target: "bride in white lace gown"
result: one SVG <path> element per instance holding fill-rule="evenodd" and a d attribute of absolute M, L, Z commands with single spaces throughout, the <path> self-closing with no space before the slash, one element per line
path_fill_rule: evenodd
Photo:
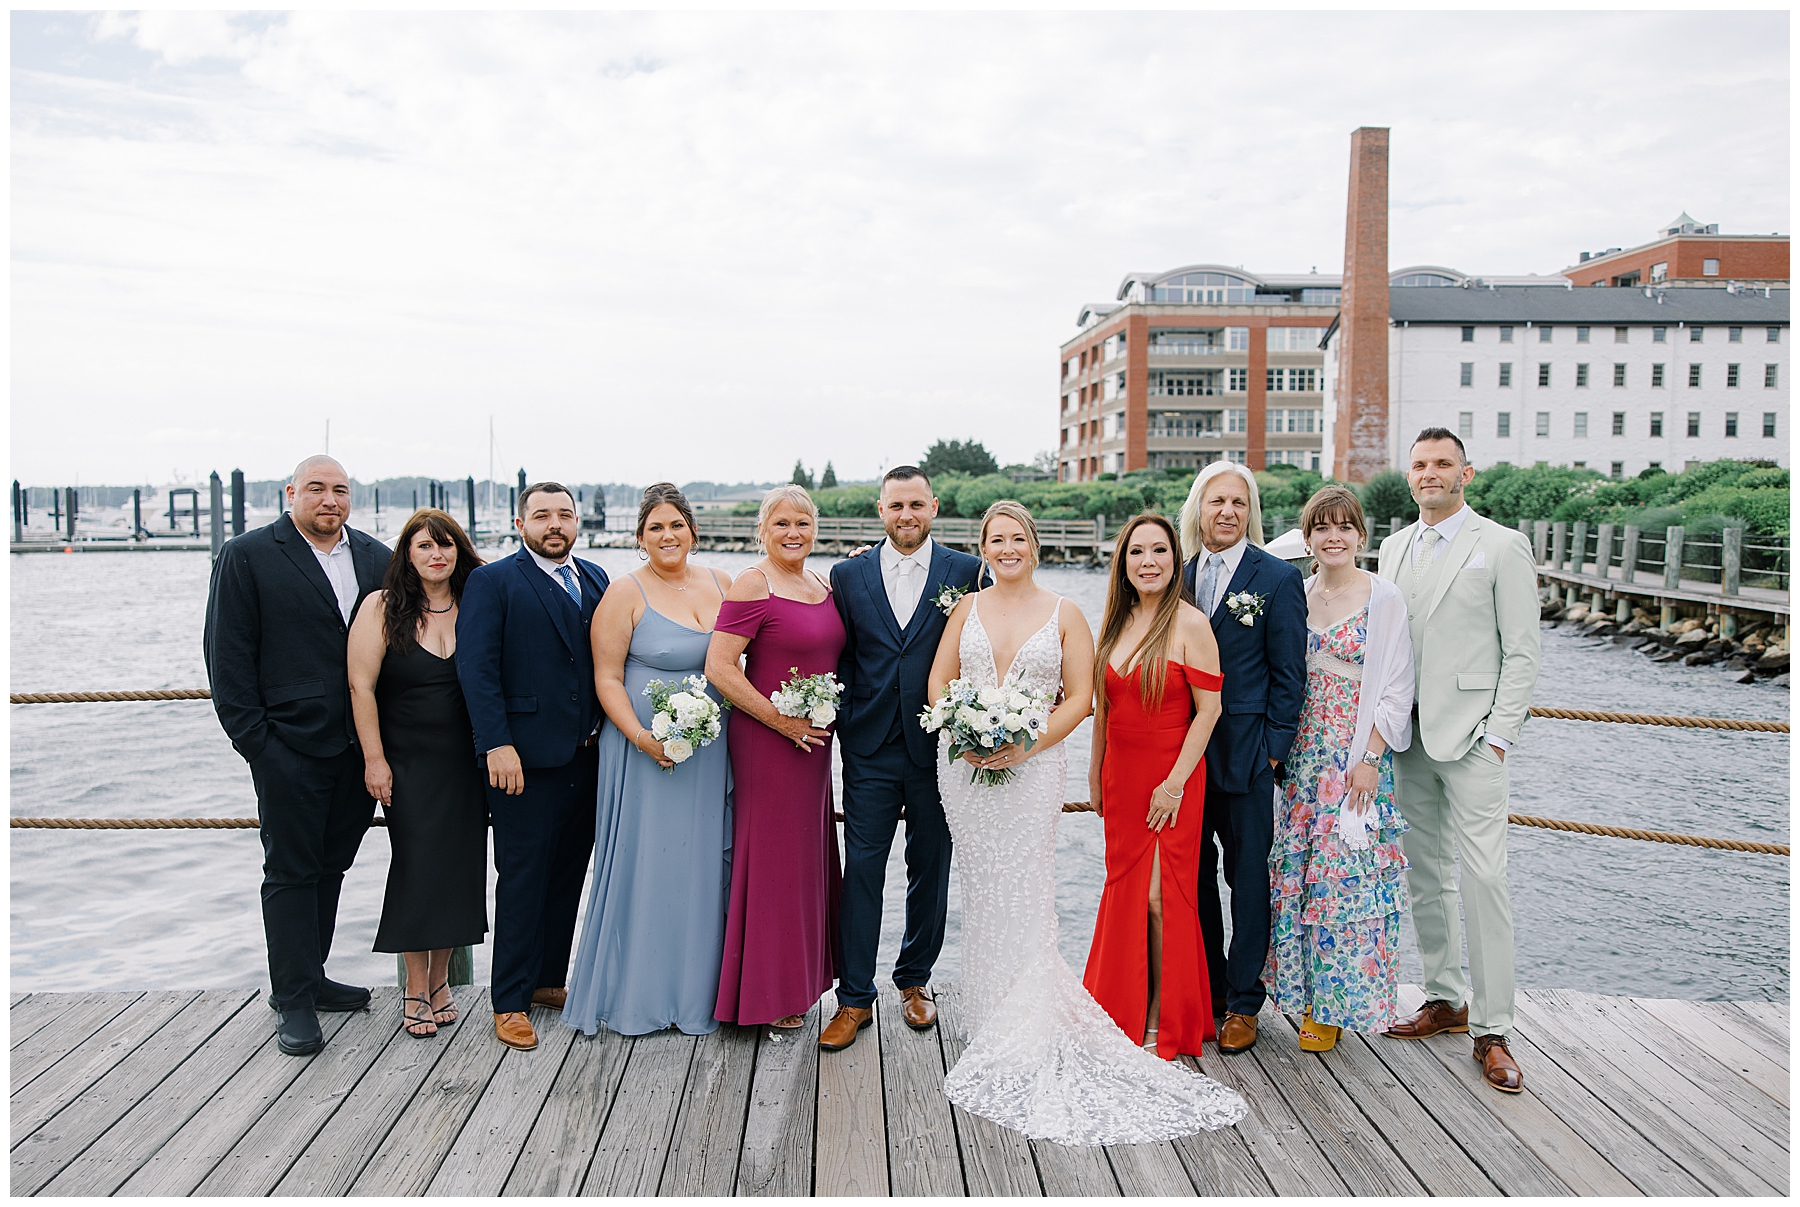
<path fill-rule="evenodd" d="M 946 1080 L 945 1093 L 957 1106 L 1035 1138 L 1076 1146 L 1150 1142 L 1232 1125 L 1246 1113 L 1242 1099 L 1229 1088 L 1137 1047 L 1086 990 L 1058 952 L 1054 869 L 1055 835 L 1065 791 L 1067 752 L 1062 742 L 1091 710 L 1093 647 L 1091 631 L 1078 608 L 1031 581 L 1038 554 L 1035 527 L 1022 507 L 1002 501 L 985 515 L 980 547 L 996 585 L 961 600 L 952 613 L 930 674 L 932 698 L 958 676 L 986 687 L 1009 683 L 1065 695 L 1043 737 L 1028 753 L 1011 746 L 938 767 L 939 788 L 952 834 L 961 887 L 961 984 L 956 1015 L 969 1046 Z M 971 784 L 972 768 L 1012 768 L 1015 777 L 1001 787 Z"/>

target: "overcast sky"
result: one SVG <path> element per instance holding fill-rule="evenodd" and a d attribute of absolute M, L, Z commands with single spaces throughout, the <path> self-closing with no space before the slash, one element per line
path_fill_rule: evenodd
<path fill-rule="evenodd" d="M 1493 275 L 1560 270 L 1585 250 L 1640 243 L 1682 209 L 1731 233 L 1789 231 L 1788 20 L 1786 13 L 735 15 L 364 15 L 319 12 L 285 16 L 12 14 L 12 472 L 30 484 L 160 482 L 217 468 L 273 478 L 325 441 L 355 476 L 486 474 L 492 415 L 503 475 L 625 481 L 785 479 L 796 457 L 853 478 L 914 457 L 935 438 L 978 438 L 1004 461 L 1025 460 L 1056 441 L 1056 356 L 1083 302 L 1111 299 L 1126 272 L 1213 261 L 1265 272 L 1341 271 L 1349 132 L 1360 124 L 1392 127 L 1391 266 L 1430 262 Z"/>

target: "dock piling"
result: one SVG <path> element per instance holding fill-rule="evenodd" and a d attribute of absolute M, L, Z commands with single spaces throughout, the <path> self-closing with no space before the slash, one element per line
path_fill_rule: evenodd
<path fill-rule="evenodd" d="M 1604 578 L 1609 578 L 1616 525 L 1610 522 L 1599 524 L 1596 543 L 1595 564 L 1595 575 Z"/>
<path fill-rule="evenodd" d="M 1641 528 L 1635 525 L 1625 525 L 1624 530 L 1624 545 L 1621 560 L 1621 582 L 1628 584 L 1635 583 L 1641 533 Z"/>
<path fill-rule="evenodd" d="M 12 484 L 13 534 L 14 543 L 22 543 L 24 522 L 22 505 L 21 488 L 18 480 L 14 480 Z"/>
<path fill-rule="evenodd" d="M 1571 548 L 1572 555 L 1569 568 L 1575 573 L 1580 574 L 1585 573 L 1587 540 L 1590 525 L 1585 521 L 1577 521 L 1574 526 Z"/>
<path fill-rule="evenodd" d="M 210 533 L 211 557 L 216 560 L 224 542 L 224 514 L 223 483 L 215 470 L 209 476 L 210 513 Z"/>
<path fill-rule="evenodd" d="M 1741 595 L 1742 527 L 1725 527 L 1722 533 L 1721 568 L 1722 594 L 1729 596 Z"/>
<path fill-rule="evenodd" d="M 132 540 L 141 540 L 149 535 L 143 527 L 141 521 L 141 489 L 133 489 Z"/>
<path fill-rule="evenodd" d="M 1549 521 L 1538 520 L 1533 522 L 1530 537 L 1533 549 L 1534 563 L 1540 565 L 1545 564 L 1548 553 Z"/>
<path fill-rule="evenodd" d="M 1568 549 L 1568 527 L 1565 521 L 1557 521 L 1552 526 L 1551 558 L 1550 562 L 1551 568 L 1559 569 L 1563 567 L 1567 559 Z"/>
<path fill-rule="evenodd" d="M 472 475 L 467 478 L 465 483 L 468 524 L 468 534 L 472 544 L 476 538 L 476 508 L 475 499 L 476 495 L 474 479 Z"/>
<path fill-rule="evenodd" d="M 64 519 L 66 526 L 66 539 L 71 542 L 75 539 L 77 519 L 78 500 L 76 488 L 65 488 L 64 513 Z"/>
<path fill-rule="evenodd" d="M 1671 526 L 1666 530 L 1665 547 L 1664 588 L 1670 590 L 1680 589 L 1680 573 L 1684 551 L 1685 529 L 1682 525 Z"/>
<path fill-rule="evenodd" d="M 235 469 L 231 472 L 230 485 L 231 492 L 230 515 L 231 533 L 233 537 L 241 536 L 245 530 L 246 494 L 245 479 L 242 469 Z"/>

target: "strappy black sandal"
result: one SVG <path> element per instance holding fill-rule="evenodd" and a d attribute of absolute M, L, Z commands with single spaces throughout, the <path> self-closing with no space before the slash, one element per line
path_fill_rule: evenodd
<path fill-rule="evenodd" d="M 460 1016 L 455 1004 L 453 995 L 451 995 L 451 1005 L 441 1009 L 433 1007 L 433 1016 L 436 1024 L 440 1029 L 454 1024 Z M 448 992 L 450 986 L 447 981 L 436 989 L 431 991 L 429 998 L 434 1000 L 438 992 Z M 451 1015 L 448 1019 L 441 1017 L 445 1014 Z"/>
<path fill-rule="evenodd" d="M 412 1037 L 418 1039 L 434 1038 L 437 1034 L 437 1024 L 434 1018 L 427 1016 L 417 1016 L 406 1010 L 403 1014 L 403 1029 Z M 403 1002 L 408 1003 L 417 1002 L 430 1010 L 429 998 L 403 997 Z M 431 1031 L 422 1031 L 415 1028 L 430 1026 Z"/>

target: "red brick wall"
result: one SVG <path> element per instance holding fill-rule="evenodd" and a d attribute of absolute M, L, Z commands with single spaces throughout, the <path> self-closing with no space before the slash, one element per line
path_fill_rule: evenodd
<path fill-rule="evenodd" d="M 1720 260 L 1717 280 L 1789 280 L 1789 251 L 1787 238 L 1717 239 L 1684 235 L 1654 244 L 1640 251 L 1615 255 L 1599 262 L 1591 261 L 1562 270 L 1577 287 L 1591 286 L 1595 281 L 1608 281 L 1637 271 L 1642 285 L 1651 284 L 1651 265 L 1667 261 L 1669 278 L 1705 279 L 1703 260 L 1713 258 Z"/>
<path fill-rule="evenodd" d="M 1387 432 L 1388 402 L 1388 183 L 1389 129 L 1363 126 L 1352 133 L 1339 349 L 1339 367 L 1334 434 L 1334 477 L 1359 484 L 1388 467 Z M 1253 391 L 1260 382 L 1260 374 L 1253 369 Z M 1254 464 L 1261 465 L 1259 447 Z M 1254 417 L 1255 429 L 1264 426 Z"/>
<path fill-rule="evenodd" d="M 1125 470 L 1129 472 L 1147 467 L 1147 398 L 1149 318 L 1144 315 L 1134 315 L 1127 319 L 1127 378 Z"/>

